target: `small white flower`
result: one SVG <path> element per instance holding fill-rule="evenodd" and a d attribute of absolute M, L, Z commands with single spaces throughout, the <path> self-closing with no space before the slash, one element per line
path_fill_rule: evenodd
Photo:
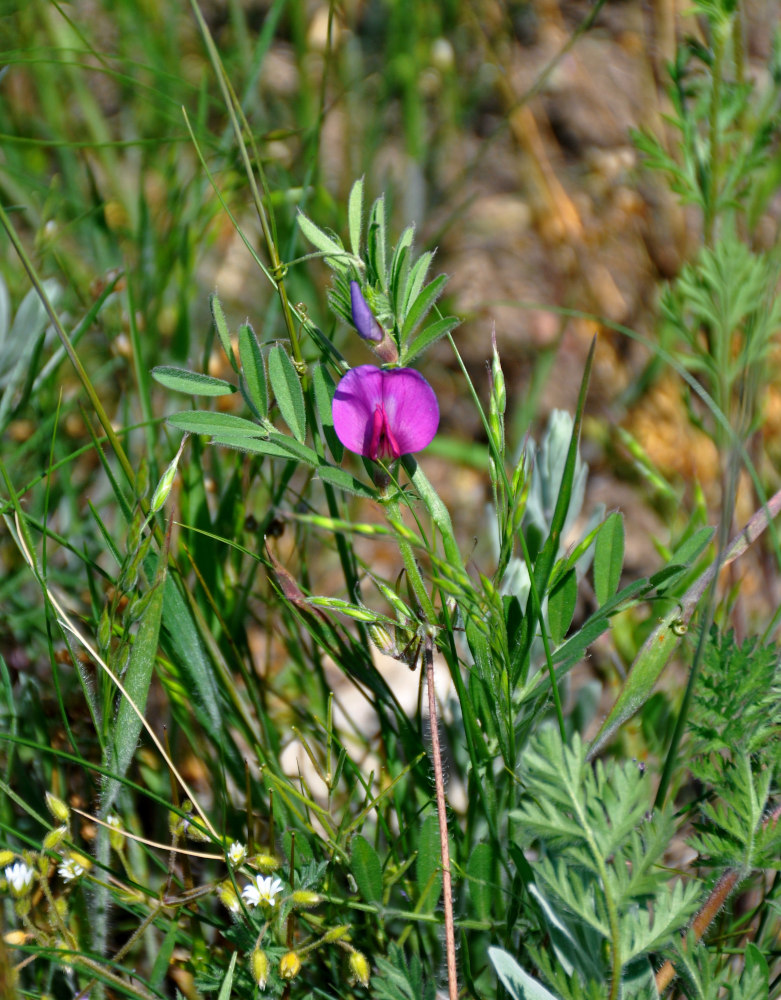
<path fill-rule="evenodd" d="M 59 865 L 58 872 L 65 882 L 70 882 L 75 880 L 85 873 L 85 867 L 72 858 L 67 858 Z"/>
<path fill-rule="evenodd" d="M 5 868 L 4 873 L 13 894 L 17 896 L 21 896 L 25 894 L 30 887 L 33 881 L 35 872 L 31 867 L 22 862 L 17 862 L 10 866 Z"/>
<path fill-rule="evenodd" d="M 231 865 L 237 867 L 241 865 L 245 859 L 247 854 L 246 846 L 238 842 L 234 841 L 231 845 L 228 851 L 228 858 Z"/>
<path fill-rule="evenodd" d="M 242 889 L 242 897 L 248 906 L 253 907 L 265 903 L 272 907 L 275 905 L 275 896 L 284 890 L 283 883 L 277 878 L 256 876 Z"/>

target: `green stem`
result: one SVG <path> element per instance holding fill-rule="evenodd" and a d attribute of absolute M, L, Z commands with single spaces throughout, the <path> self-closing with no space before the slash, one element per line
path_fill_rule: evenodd
<path fill-rule="evenodd" d="M 526 541 L 522 531 L 518 531 L 518 536 L 529 575 L 530 589 L 529 595 L 533 608 L 533 612 L 539 623 L 546 661 L 551 683 L 551 690 L 562 741 L 566 741 L 566 735 L 563 711 L 554 668 L 551 649 L 544 618 L 539 594 L 532 569 L 532 565 Z"/>
<path fill-rule="evenodd" d="M 709 162 L 708 187 L 705 200 L 705 216 L 703 222 L 704 242 L 707 247 L 712 247 L 713 242 L 719 186 L 721 161 L 719 139 L 719 125 L 718 120 L 721 98 L 725 44 L 729 22 L 711 21 L 713 39 L 712 90 L 709 111 Z"/>

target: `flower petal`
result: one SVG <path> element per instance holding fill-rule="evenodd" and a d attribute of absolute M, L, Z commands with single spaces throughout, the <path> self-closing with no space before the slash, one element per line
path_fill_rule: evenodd
<path fill-rule="evenodd" d="M 400 368 L 383 371 L 383 402 L 389 426 L 402 455 L 420 451 L 428 445 L 436 434 L 439 422 L 439 409 L 435 393 L 424 377 L 413 368 Z"/>
<path fill-rule="evenodd" d="M 372 432 L 373 415 L 377 405 L 382 404 L 383 392 L 383 374 L 380 369 L 372 365 L 364 365 L 353 368 L 343 376 L 337 386 L 333 401 L 332 411 L 335 431 L 342 444 L 351 451 L 368 456 Z"/>
<path fill-rule="evenodd" d="M 333 416 L 335 432 L 345 447 L 359 454 L 370 456 L 377 407 L 384 410 L 388 429 L 401 455 L 421 450 L 429 444 L 437 431 L 439 420 L 439 410 L 435 393 L 424 377 L 414 369 L 406 368 L 383 370 L 371 365 L 363 365 L 350 370 L 339 382 L 333 399 Z"/>

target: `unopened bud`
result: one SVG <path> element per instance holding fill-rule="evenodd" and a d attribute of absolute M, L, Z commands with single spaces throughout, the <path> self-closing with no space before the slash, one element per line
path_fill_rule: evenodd
<path fill-rule="evenodd" d="M 364 987 L 368 987 L 370 976 L 370 968 L 369 963 L 365 955 L 357 950 L 353 950 L 350 954 L 348 962 L 350 977 L 352 983 L 358 983 Z"/>
<path fill-rule="evenodd" d="M 384 626 L 375 623 L 373 624 L 367 624 L 367 631 L 371 640 L 378 650 L 385 655 L 392 655 L 396 647 L 393 639 L 388 631 Z"/>
<path fill-rule="evenodd" d="M 331 929 L 324 934 L 322 939 L 323 943 L 332 943 L 346 936 L 349 932 L 351 928 L 350 925 L 340 925 Z"/>
<path fill-rule="evenodd" d="M 371 309 L 361 291 L 358 281 L 350 281 L 351 310 L 353 322 L 360 337 L 374 343 L 378 343 L 382 341 L 384 333 L 374 316 Z"/>
<path fill-rule="evenodd" d="M 70 811 L 67 805 L 63 801 L 47 791 L 45 797 L 47 806 L 51 814 L 58 822 L 68 824 L 70 817 Z"/>
<path fill-rule="evenodd" d="M 250 863 L 252 867 L 258 870 L 262 873 L 267 874 L 272 872 L 279 868 L 281 863 L 277 857 L 269 853 L 260 853 L 253 856 Z"/>
<path fill-rule="evenodd" d="M 270 966 L 268 957 L 264 951 L 260 949 L 255 949 L 252 954 L 251 959 L 251 967 L 252 975 L 260 989 L 265 989 L 268 977 Z"/>
<path fill-rule="evenodd" d="M 161 509 L 167 499 L 173 485 L 175 478 L 178 464 L 188 435 L 185 434 L 175 457 L 169 464 L 162 476 L 156 488 L 151 501 L 150 508 L 151 512 L 155 513 Z"/>
<path fill-rule="evenodd" d="M 296 952 L 291 951 L 282 956 L 279 967 L 279 973 L 282 979 L 290 980 L 294 978 L 299 974 L 301 967 L 301 960 Z"/>
<path fill-rule="evenodd" d="M 47 833 L 43 840 L 43 848 L 52 850 L 57 848 L 63 840 L 68 835 L 68 830 L 67 826 L 63 825 L 53 829 Z"/>
<path fill-rule="evenodd" d="M 291 901 L 294 908 L 310 908 L 318 905 L 321 901 L 322 897 L 317 893 L 307 890 L 297 890 L 292 893 Z"/>
<path fill-rule="evenodd" d="M 496 411 L 500 414 L 504 414 L 506 407 L 506 389 L 504 376 L 497 347 L 495 329 L 492 333 L 492 356 L 491 365 L 492 387 L 492 394 L 495 400 Z"/>
<path fill-rule="evenodd" d="M 14 860 L 16 856 L 12 851 L 8 850 L 0 851 L 0 868 L 4 868 L 10 865 Z"/>

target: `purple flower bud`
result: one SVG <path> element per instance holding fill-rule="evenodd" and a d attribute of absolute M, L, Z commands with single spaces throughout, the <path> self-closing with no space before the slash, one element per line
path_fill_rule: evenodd
<path fill-rule="evenodd" d="M 361 291 L 360 286 L 357 281 L 350 281 L 350 290 L 352 319 L 358 333 L 364 339 L 376 343 L 382 341 L 384 335 L 382 329 L 375 318 Z"/>
<path fill-rule="evenodd" d="M 423 449 L 430 443 L 437 431 L 439 420 L 439 409 L 434 390 L 418 371 L 408 368 L 383 370 L 371 365 L 363 365 L 352 369 L 344 375 L 337 386 L 333 401 L 334 430 L 342 444 L 350 450 L 375 460 L 392 460 Z"/>

